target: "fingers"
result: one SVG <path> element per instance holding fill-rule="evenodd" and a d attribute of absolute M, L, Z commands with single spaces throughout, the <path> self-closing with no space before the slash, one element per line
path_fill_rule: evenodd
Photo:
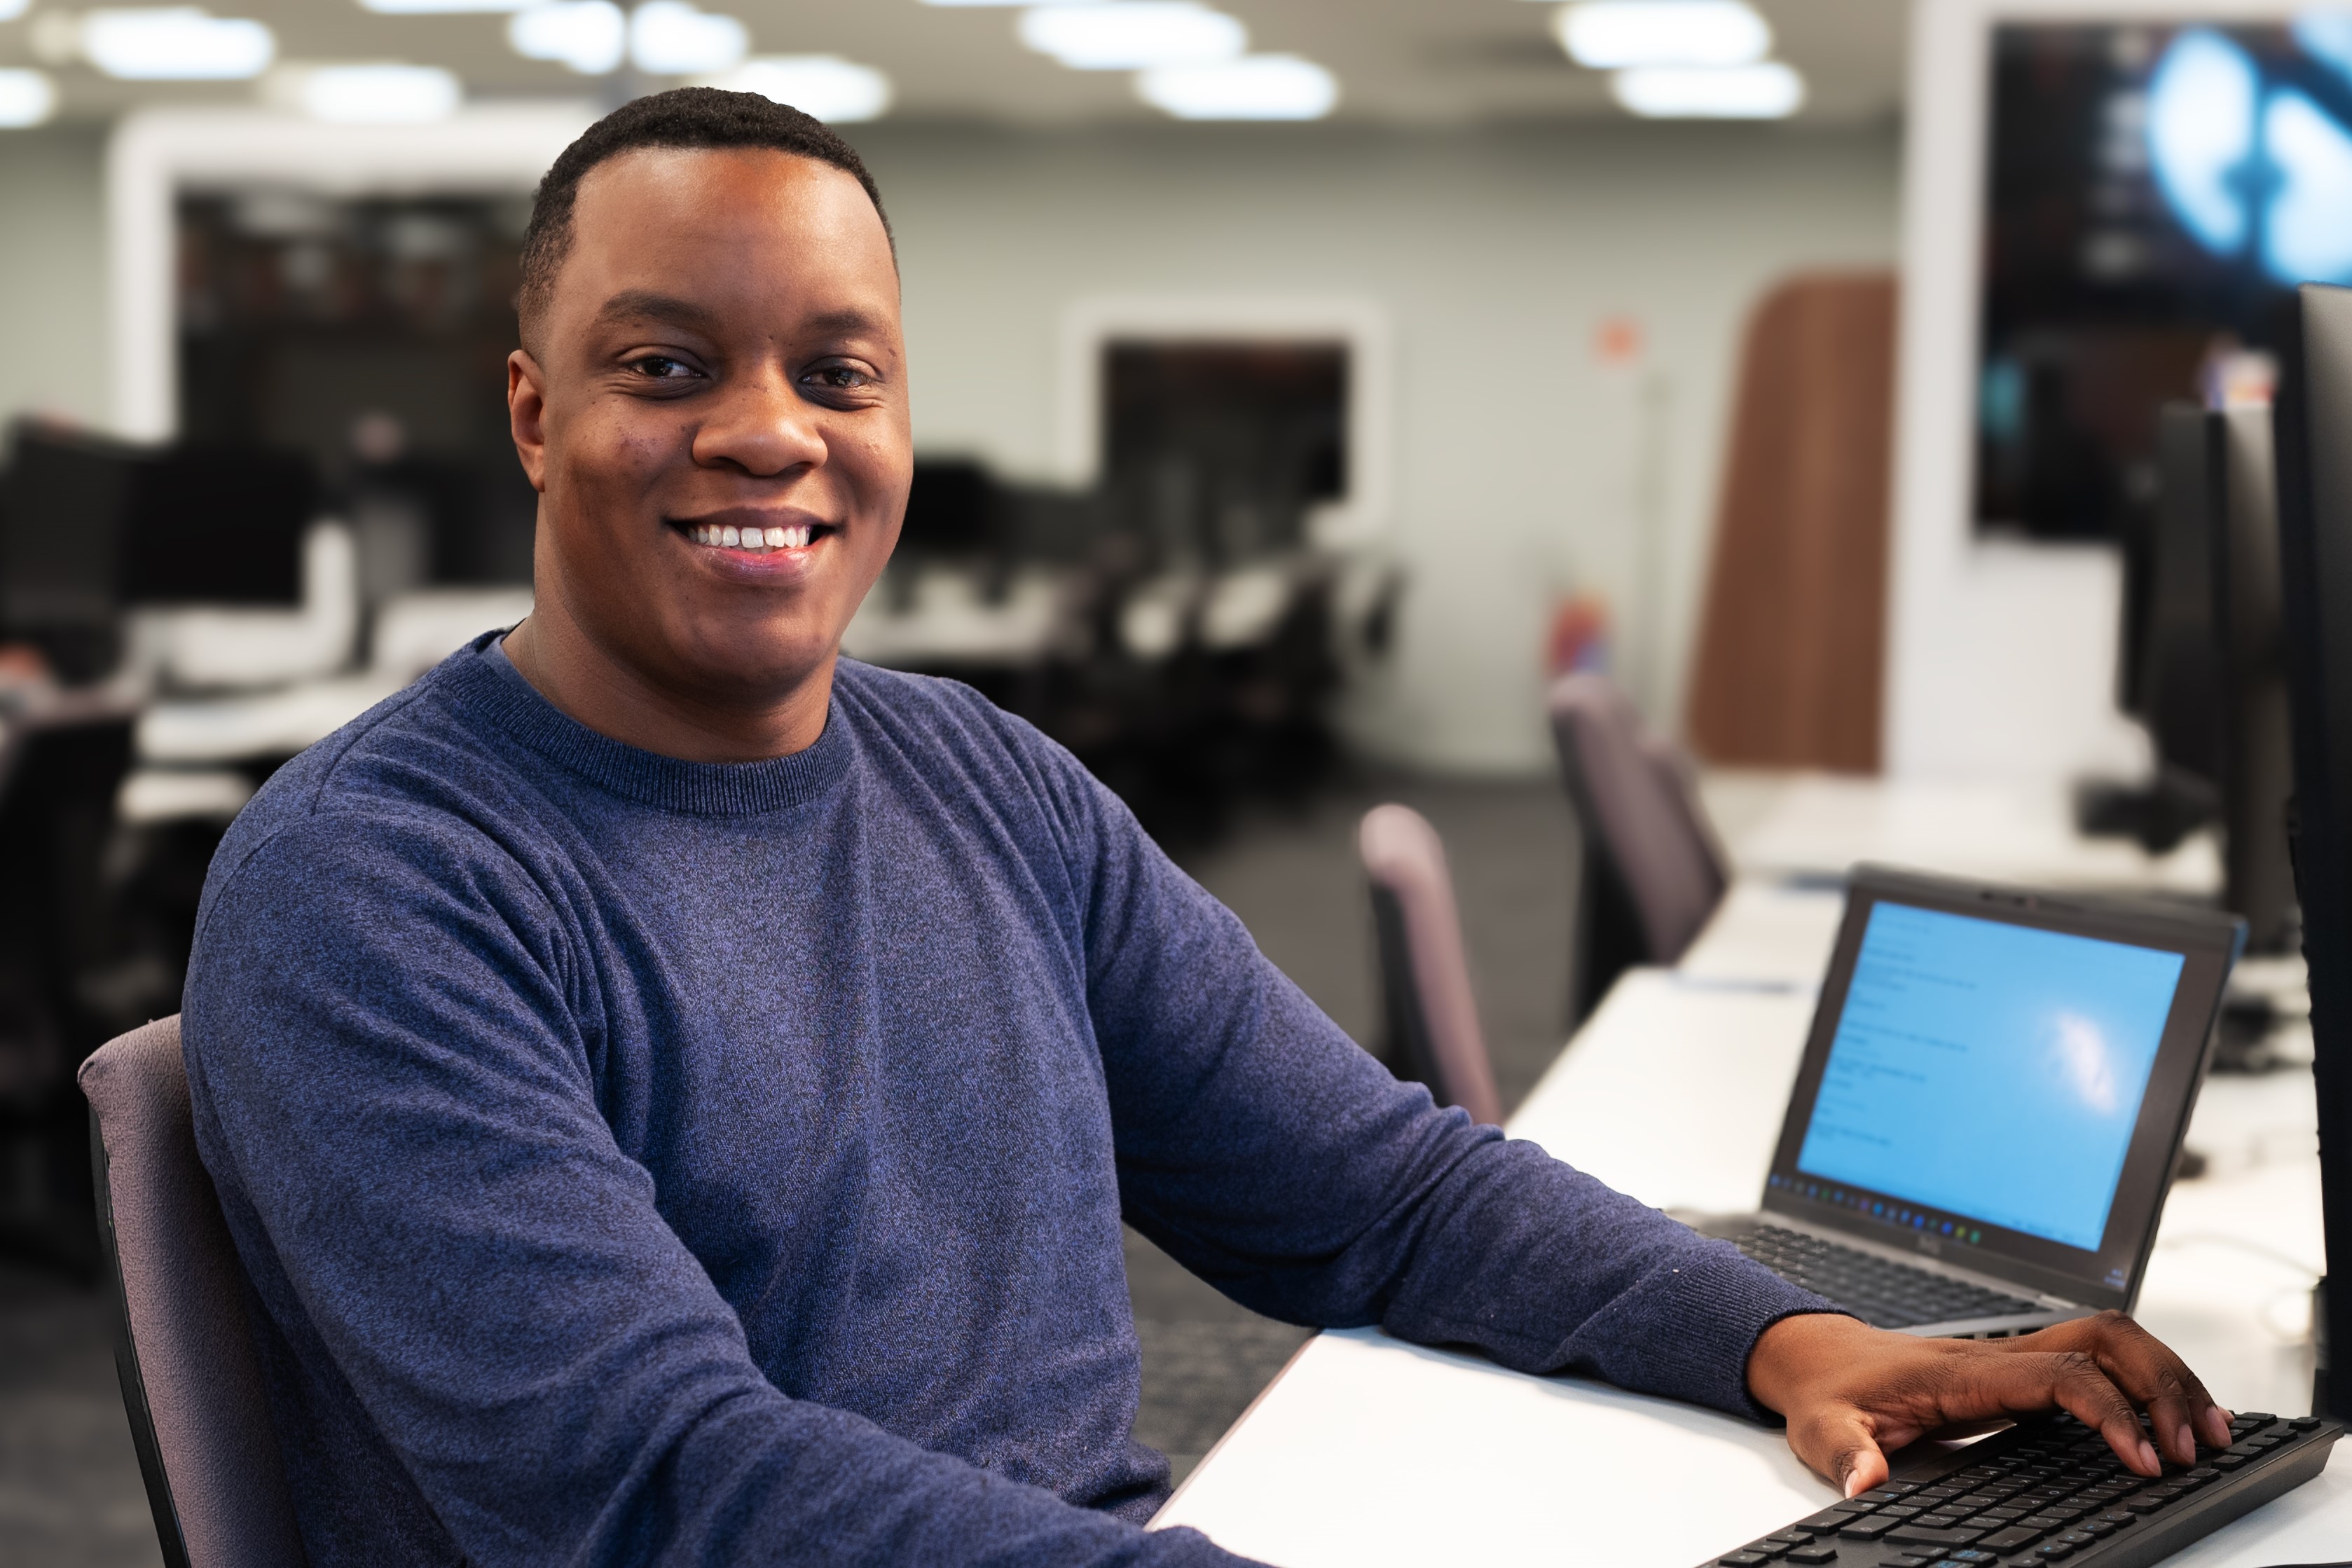
<path fill-rule="evenodd" d="M 1877 1442 L 1870 1419 L 1857 1407 L 1841 1403 L 1831 1406 L 1790 1429 L 1790 1443 L 1809 1467 L 1837 1483 L 1843 1497 L 1851 1498 L 1884 1484 L 1889 1474 L 1888 1464 Z"/>
<path fill-rule="evenodd" d="M 1998 1406 L 2015 1414 L 2026 1414 L 2057 1405 L 2102 1435 L 2120 1458 L 2137 1473 L 2152 1477 L 2161 1472 L 2160 1459 L 2140 1427 L 2133 1404 L 2104 1371 L 2097 1357 L 2085 1349 L 2026 1349 L 1983 1357 L 1975 1365 L 1983 1381 L 1973 1392 L 1972 1405 Z M 2012 1343 L 2032 1346 L 2033 1336 Z"/>
<path fill-rule="evenodd" d="M 2101 1369 L 2131 1400 L 2147 1409 L 2155 1436 L 2167 1457 L 2183 1465 L 2195 1463 L 2197 1436 L 2217 1448 L 2229 1444 L 2229 1414 L 2218 1406 L 2195 1373 L 2168 1347 L 2122 1313 L 2110 1312 L 2044 1331 L 2049 1338 L 2071 1342 L 2070 1347 L 2092 1354 Z M 2034 1335 L 2022 1342 L 2030 1346 L 2045 1335 Z"/>

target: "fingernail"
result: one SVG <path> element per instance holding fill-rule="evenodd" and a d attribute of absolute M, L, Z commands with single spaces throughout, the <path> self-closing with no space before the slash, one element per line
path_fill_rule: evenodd
<path fill-rule="evenodd" d="M 2149 1471 L 2160 1470 L 2160 1461 L 2154 1447 L 2143 1438 L 2138 1447 L 2141 1463 Z"/>
<path fill-rule="evenodd" d="M 1845 1498 L 1852 1499 L 1860 1493 L 1864 1489 L 1861 1477 L 1858 1471 L 1849 1471 L 1843 1485 L 1843 1494 Z"/>
<path fill-rule="evenodd" d="M 2191 1429 L 2185 1422 L 2178 1430 L 2175 1447 L 2177 1453 L 2193 1456 L 2196 1444 Z"/>

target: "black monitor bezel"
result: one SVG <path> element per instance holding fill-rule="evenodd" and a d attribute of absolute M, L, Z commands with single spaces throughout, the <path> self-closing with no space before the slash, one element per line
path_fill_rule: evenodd
<path fill-rule="evenodd" d="M 1851 873 L 1846 908 L 1791 1094 L 1763 1200 L 1764 1210 L 2004 1279 L 2077 1304 L 2128 1310 L 2136 1301 L 2186 1130 L 2209 1060 L 2224 984 L 2243 943 L 2243 922 L 2221 910 L 2005 888 L 1864 865 Z M 1968 1217 L 1937 1213 L 1928 1223 L 1896 1223 L 1864 1211 L 1873 1202 L 1923 1217 L 1927 1212 L 1909 1199 L 1822 1181 L 1800 1172 L 1798 1161 L 1872 910 L 1882 901 L 2179 952 L 2184 963 L 2098 1250 L 2088 1252 Z M 1970 1244 L 1948 1235 L 1942 1221 L 1961 1220 L 1983 1239 Z"/>

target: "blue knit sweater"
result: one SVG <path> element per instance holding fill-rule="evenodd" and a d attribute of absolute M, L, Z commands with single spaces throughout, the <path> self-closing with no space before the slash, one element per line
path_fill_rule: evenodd
<path fill-rule="evenodd" d="M 1121 1216 L 1237 1300 L 1286 1320 L 1476 1346 L 1513 1368 L 1571 1370 L 1748 1414 L 1744 1360 L 1770 1321 L 1822 1305 L 1738 1257 L 1392 1079 L 1325 1018 L 1065 752 L 959 685 L 842 663 L 822 740 L 798 755 L 742 765 L 690 764 L 601 738 L 552 709 L 486 637 L 279 772 L 238 820 L 213 864 L 184 1010 L 197 1136 L 245 1264 L 302 1530 L 313 1564 L 1233 1563 L 1199 1533 L 1139 1530 L 1166 1493 L 1165 1460 L 1131 1438 L 1139 1370 L 1122 1267 Z"/>

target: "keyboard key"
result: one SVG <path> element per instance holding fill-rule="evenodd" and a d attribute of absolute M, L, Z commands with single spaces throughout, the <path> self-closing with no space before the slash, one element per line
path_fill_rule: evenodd
<path fill-rule="evenodd" d="M 1838 1533 L 1842 1539 L 1867 1542 L 1877 1541 L 1899 1522 L 1873 1517 L 1864 1517 L 1842 1526 Z"/>
<path fill-rule="evenodd" d="M 1973 1564 L 1990 1564 L 1995 1561 L 1995 1553 L 1977 1549 L 1963 1549 L 1948 1552 L 1943 1560 L 1948 1563 Z"/>
<path fill-rule="evenodd" d="M 1886 1539 L 1893 1542 L 1950 1546 L 1969 1546 L 1988 1533 L 1982 1530 L 1969 1527 L 1949 1528 L 1924 1527 L 1916 1521 L 1903 1522 L 1888 1532 Z"/>
<path fill-rule="evenodd" d="M 1825 1544 L 1792 1548 L 1785 1554 L 1783 1562 L 1809 1564 L 1831 1563 L 1837 1560 L 1837 1550 Z"/>
<path fill-rule="evenodd" d="M 2044 1543 L 2033 1550 L 2033 1561 L 2057 1561 L 2072 1555 L 2074 1550 L 2073 1546 L 2053 1542 Z"/>
<path fill-rule="evenodd" d="M 2306 1433 L 2315 1430 L 2322 1423 L 2321 1418 L 2314 1416 L 2304 1416 L 2290 1419 L 2287 1424 L 2292 1430 L 2300 1433 Z"/>
<path fill-rule="evenodd" d="M 1748 1550 L 1742 1550 L 1719 1556 L 1715 1562 L 1727 1568 L 1753 1568 L 1757 1565 L 1769 1563 L 1770 1559 L 1767 1554 Z"/>
<path fill-rule="evenodd" d="M 1982 1548 L 1998 1552 L 2014 1552 L 2032 1544 L 2042 1537 L 2043 1531 L 2025 1526 L 2012 1526 L 1996 1531 L 1981 1540 Z"/>

